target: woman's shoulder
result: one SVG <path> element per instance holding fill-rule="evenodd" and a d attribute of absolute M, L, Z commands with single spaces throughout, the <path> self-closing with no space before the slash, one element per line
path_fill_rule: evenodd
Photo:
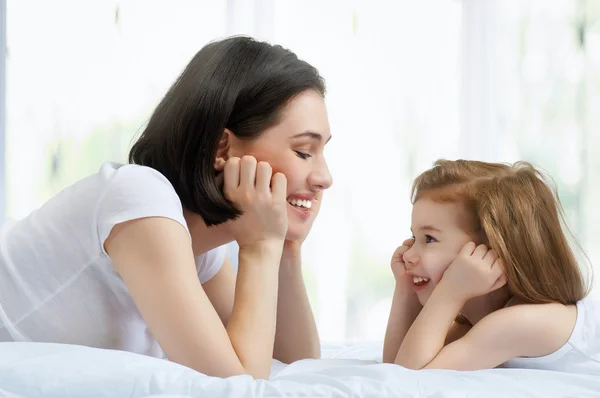
<path fill-rule="evenodd" d="M 189 231 L 183 213 L 183 207 L 180 199 L 171 183 L 158 171 L 149 167 L 129 164 L 125 165 L 111 162 L 103 164 L 97 176 L 102 180 L 103 189 L 99 196 L 96 211 L 96 220 L 101 244 L 103 244 L 115 225 L 142 218 L 157 217 L 167 218 L 175 221 L 184 226 L 189 236 Z"/>
<path fill-rule="evenodd" d="M 101 166 L 97 174 L 101 181 L 105 182 L 106 184 L 117 183 L 128 183 L 136 185 L 154 184 L 158 183 L 163 185 L 167 188 L 174 190 L 173 186 L 163 174 L 151 167 L 134 164 L 125 164 L 114 162 L 104 162 Z"/>
<path fill-rule="evenodd" d="M 102 165 L 96 176 L 101 189 L 99 197 L 101 201 L 129 203 L 143 206 L 147 204 L 155 205 L 160 204 L 169 205 L 176 204 L 181 208 L 181 202 L 173 186 L 167 178 L 158 171 L 150 167 L 131 164 L 121 164 L 113 162 L 107 162 Z"/>

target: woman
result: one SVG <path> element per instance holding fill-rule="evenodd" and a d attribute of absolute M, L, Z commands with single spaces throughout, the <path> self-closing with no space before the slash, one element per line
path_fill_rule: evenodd
<path fill-rule="evenodd" d="M 6 224 L 0 232 L 0 341 L 57 342 L 123 350 L 167 358 L 209 375 L 224 377 L 246 373 L 258 378 L 268 378 L 272 356 L 284 362 L 319 356 L 318 336 L 301 275 L 300 248 L 318 212 L 322 193 L 333 183 L 322 152 L 331 135 L 324 101 L 325 85 L 317 70 L 285 49 L 243 37 L 235 37 L 208 44 L 197 53 L 158 106 L 129 155 L 130 165 L 104 164 L 98 172 L 64 190 L 23 220 Z M 223 246 L 236 239 L 240 247 L 237 276 L 226 257 Z"/>

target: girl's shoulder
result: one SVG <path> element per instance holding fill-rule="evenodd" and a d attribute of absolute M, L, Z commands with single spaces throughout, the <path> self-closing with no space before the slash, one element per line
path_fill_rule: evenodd
<path fill-rule="evenodd" d="M 558 349 L 567 343 L 575 331 L 578 323 L 578 311 L 576 305 L 565 305 L 558 303 L 533 304 L 520 302 L 516 300 L 512 304 L 491 313 L 475 325 L 482 335 L 488 335 L 490 339 L 497 339 L 503 341 L 506 346 L 517 346 L 517 356 L 543 356 Z"/>
<path fill-rule="evenodd" d="M 542 324 L 555 323 L 566 324 L 570 324 L 572 329 L 577 319 L 578 305 L 574 304 L 570 305 L 566 305 L 554 302 L 550 303 L 529 303 L 518 298 L 511 298 L 505 307 L 496 311 L 516 320 L 522 319 L 525 320 L 530 319 L 533 323 Z"/>

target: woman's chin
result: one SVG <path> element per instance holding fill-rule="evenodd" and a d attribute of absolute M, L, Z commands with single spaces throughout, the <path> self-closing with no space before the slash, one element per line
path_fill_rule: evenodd
<path fill-rule="evenodd" d="M 306 237 L 308 233 L 306 225 L 299 225 L 295 223 L 291 222 L 290 222 L 288 227 L 288 231 L 286 236 L 286 240 L 293 241 L 303 241 Z"/>
<path fill-rule="evenodd" d="M 312 220 L 315 216 L 309 211 L 303 210 L 299 211 L 291 207 L 288 211 L 288 231 L 286 236 L 286 240 L 303 241 L 306 237 L 310 231 L 310 228 L 312 224 Z"/>

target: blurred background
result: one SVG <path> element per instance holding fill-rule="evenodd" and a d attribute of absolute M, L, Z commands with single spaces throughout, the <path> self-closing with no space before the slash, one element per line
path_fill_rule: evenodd
<path fill-rule="evenodd" d="M 409 192 L 412 179 L 439 158 L 463 158 L 496 161 L 528 160 L 548 171 L 555 178 L 570 227 L 593 264 L 600 264 L 600 61 L 600 0 L 149 0 L 1 0 L 0 44 L 6 47 L 0 67 L 0 218 L 22 218 L 64 187 L 95 171 L 107 160 L 124 162 L 133 138 L 139 134 L 154 107 L 193 55 L 208 41 L 234 34 L 246 34 L 288 47 L 320 70 L 329 85 L 327 101 L 334 138 L 325 151 L 335 182 L 327 194 L 313 231 L 306 243 L 303 258 L 306 281 L 322 339 L 327 342 L 383 339 L 393 288 L 393 278 L 389 268 L 390 255 L 409 233 L 410 210 Z"/>

